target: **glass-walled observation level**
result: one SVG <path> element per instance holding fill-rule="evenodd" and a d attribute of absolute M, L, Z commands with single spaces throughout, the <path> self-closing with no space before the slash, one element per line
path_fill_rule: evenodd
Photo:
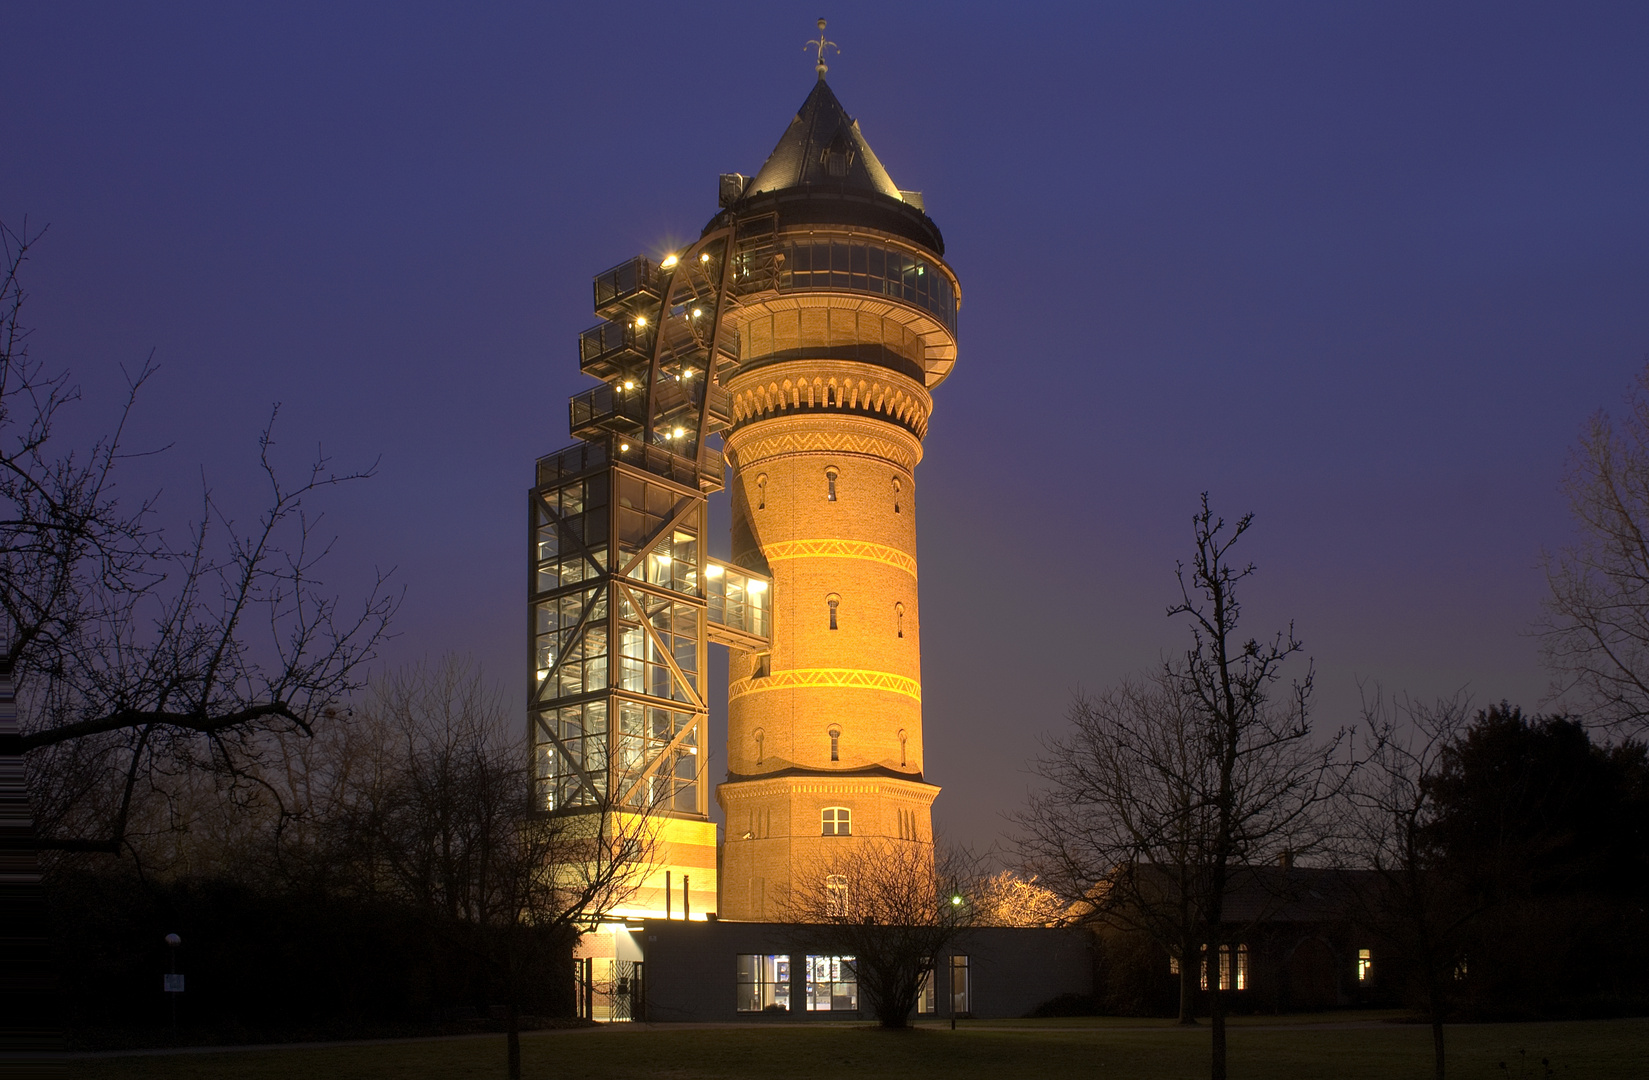
<path fill-rule="evenodd" d="M 925 311 L 955 337 L 959 300 L 951 274 L 938 262 L 903 247 L 871 237 L 831 238 L 786 234 L 775 241 L 754 241 L 738 248 L 735 265 L 735 288 L 740 295 L 769 290 L 786 291 L 846 290 L 901 301 Z"/>

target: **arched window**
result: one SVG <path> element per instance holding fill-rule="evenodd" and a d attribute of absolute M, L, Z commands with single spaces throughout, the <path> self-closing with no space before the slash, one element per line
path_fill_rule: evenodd
<path fill-rule="evenodd" d="M 902 483 L 899 477 L 893 477 L 892 482 L 893 506 L 893 512 L 897 514 L 901 512 L 900 498 L 902 487 Z"/>
<path fill-rule="evenodd" d="M 826 876 L 825 883 L 826 913 L 832 917 L 845 918 L 848 913 L 848 880 L 845 875 L 834 874 Z"/>
<path fill-rule="evenodd" d="M 900 602 L 895 604 L 897 638 L 904 638 L 903 627 L 903 622 L 905 613 L 903 604 Z"/>
<path fill-rule="evenodd" d="M 833 466 L 825 469 L 825 474 L 827 481 L 827 500 L 832 502 L 837 501 L 837 481 L 839 474 L 838 470 Z"/>
<path fill-rule="evenodd" d="M 764 758 L 764 729 L 757 727 L 753 733 L 757 759 L 756 764 L 759 766 L 763 764 Z"/>
<path fill-rule="evenodd" d="M 832 726 L 828 731 L 830 746 L 830 761 L 839 761 L 840 742 L 841 730 L 838 726 Z"/>
<path fill-rule="evenodd" d="M 901 749 L 900 765 L 904 768 L 907 764 L 907 734 L 906 730 L 901 728 L 897 732 L 897 737 L 899 741 Z"/>
<path fill-rule="evenodd" d="M 822 836 L 844 836 L 851 835 L 851 828 L 850 809 L 845 807 L 827 807 L 822 810 Z"/>
<path fill-rule="evenodd" d="M 757 499 L 757 510 L 765 509 L 765 491 L 767 484 L 767 475 L 763 473 L 758 475 L 756 479 Z"/>
<path fill-rule="evenodd" d="M 831 594 L 827 597 L 828 619 L 828 629 L 833 630 L 838 630 L 838 611 L 840 598 L 838 594 Z"/>

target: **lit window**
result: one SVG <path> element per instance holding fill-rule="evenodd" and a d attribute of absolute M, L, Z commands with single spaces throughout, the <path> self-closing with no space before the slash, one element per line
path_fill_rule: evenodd
<path fill-rule="evenodd" d="M 790 957 L 786 955 L 741 954 L 736 957 L 737 985 L 737 1012 L 788 1011 L 790 1002 Z"/>
<path fill-rule="evenodd" d="M 851 826 L 850 809 L 843 807 L 829 807 L 822 810 L 822 835 L 828 836 L 835 835 L 842 836 L 851 835 Z"/>
<path fill-rule="evenodd" d="M 1358 949 L 1357 978 L 1359 982 L 1366 982 L 1370 980 L 1372 967 L 1371 949 Z"/>
<path fill-rule="evenodd" d="M 826 956 L 808 955 L 807 960 L 806 1007 L 808 1011 L 858 1011 L 857 979 L 854 956 Z M 845 894 L 845 879 L 843 879 L 844 898 Z"/>
<path fill-rule="evenodd" d="M 1247 990 L 1248 958 L 1248 951 L 1245 943 L 1234 946 L 1222 945 L 1219 952 L 1219 990 Z M 1202 954 L 1204 962 L 1200 969 L 1200 985 L 1203 990 L 1208 989 L 1207 950 L 1205 945 Z M 1233 985 L 1232 959 L 1235 952 L 1235 984 Z"/>
<path fill-rule="evenodd" d="M 1180 961 L 1178 956 L 1171 954 L 1169 958 L 1169 974 L 1177 977 L 1180 973 Z"/>
<path fill-rule="evenodd" d="M 827 489 L 827 501 L 837 501 L 837 481 L 839 473 L 834 467 L 826 469 Z"/>
<path fill-rule="evenodd" d="M 828 628 L 831 630 L 838 630 L 838 618 L 839 596 L 834 593 L 827 597 L 828 617 Z"/>
<path fill-rule="evenodd" d="M 934 973 L 931 965 L 922 975 L 918 993 L 917 1008 L 917 1014 L 930 1015 L 936 1012 L 936 1006 L 934 988 Z"/>

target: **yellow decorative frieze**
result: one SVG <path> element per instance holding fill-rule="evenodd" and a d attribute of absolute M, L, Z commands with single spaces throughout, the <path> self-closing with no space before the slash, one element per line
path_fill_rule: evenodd
<path fill-rule="evenodd" d="M 901 694 L 921 702 L 921 686 L 918 681 L 888 672 L 854 669 L 824 668 L 778 670 L 765 677 L 739 679 L 729 684 L 728 697 L 730 701 L 746 695 L 782 689 L 823 687 L 836 688 L 875 689 Z"/>
<path fill-rule="evenodd" d="M 762 546 L 762 554 L 770 564 L 790 560 L 820 557 L 854 559 L 875 562 L 891 566 L 917 578 L 917 563 L 914 557 L 905 552 L 883 545 L 861 541 L 830 539 L 809 539 L 803 540 L 776 542 Z"/>
<path fill-rule="evenodd" d="M 760 461 L 794 453 L 851 453 L 880 458 L 891 462 L 912 473 L 920 458 L 920 451 L 912 452 L 911 445 L 919 446 L 913 438 L 907 446 L 893 439 L 843 431 L 825 432 L 814 430 L 778 434 L 770 436 L 740 439 L 737 432 L 729 441 L 730 456 L 736 461 L 738 469 L 748 467 Z"/>

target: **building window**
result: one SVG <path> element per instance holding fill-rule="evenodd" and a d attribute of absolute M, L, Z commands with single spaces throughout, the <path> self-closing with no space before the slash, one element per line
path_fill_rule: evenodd
<path fill-rule="evenodd" d="M 917 1013 L 923 1015 L 930 1015 L 936 1012 L 936 1005 L 934 987 L 934 973 L 931 965 L 922 975 L 917 998 Z"/>
<path fill-rule="evenodd" d="M 737 1012 L 789 1011 L 790 1003 L 790 957 L 786 955 L 741 954 L 736 957 L 737 971 Z"/>
<path fill-rule="evenodd" d="M 834 466 L 826 469 L 825 474 L 827 481 L 827 501 L 837 501 L 837 487 L 838 471 Z"/>
<path fill-rule="evenodd" d="M 1178 976 L 1180 973 L 1180 961 L 1177 955 L 1170 954 L 1169 961 L 1169 974 L 1172 976 Z"/>
<path fill-rule="evenodd" d="M 765 491 L 767 484 L 767 475 L 764 473 L 758 475 L 756 479 L 757 497 L 757 510 L 765 509 Z"/>
<path fill-rule="evenodd" d="M 848 880 L 845 875 L 834 874 L 826 876 L 825 885 L 826 915 L 835 918 L 846 918 L 849 909 Z"/>
<path fill-rule="evenodd" d="M 901 749 L 900 762 L 901 767 L 906 767 L 907 763 L 907 730 L 900 728 L 897 733 Z"/>
<path fill-rule="evenodd" d="M 807 1011 L 858 1011 L 857 981 L 854 957 L 808 955 L 807 960 L 806 1005 Z"/>
<path fill-rule="evenodd" d="M 901 639 L 904 637 L 903 628 L 903 623 L 905 611 L 903 603 L 895 603 L 896 625 L 896 636 Z"/>
<path fill-rule="evenodd" d="M 752 667 L 752 678 L 765 678 L 771 675 L 771 657 L 769 652 L 756 653 Z"/>
<path fill-rule="evenodd" d="M 756 763 L 759 767 L 764 761 L 764 729 L 760 728 L 756 728 L 753 734 L 756 752 Z"/>
<path fill-rule="evenodd" d="M 1219 957 L 1219 990 L 1247 990 L 1248 959 L 1248 950 L 1245 944 L 1220 946 Z M 1200 970 L 1200 988 L 1208 990 L 1207 949 L 1205 945 L 1202 954 L 1204 962 Z M 1235 957 L 1235 977 L 1233 982 L 1233 953 Z"/>
<path fill-rule="evenodd" d="M 841 734 L 841 729 L 834 726 L 828 730 L 828 734 L 830 747 L 830 761 L 840 761 L 839 753 L 840 749 L 839 742 Z"/>
<path fill-rule="evenodd" d="M 900 498 L 902 487 L 902 482 L 898 477 L 894 477 L 892 481 L 893 505 L 893 511 L 896 515 L 901 512 Z"/>
<path fill-rule="evenodd" d="M 971 985 L 969 959 L 966 955 L 952 955 L 949 960 L 951 1009 L 953 1017 L 971 1013 Z"/>
<path fill-rule="evenodd" d="M 828 619 L 828 628 L 833 631 L 838 629 L 838 611 L 840 597 L 836 594 L 832 594 L 827 597 Z"/>
<path fill-rule="evenodd" d="M 851 828 L 850 809 L 843 807 L 827 807 L 822 812 L 822 835 L 827 836 L 835 835 L 840 836 L 851 835 Z"/>
<path fill-rule="evenodd" d="M 1370 980 L 1372 968 L 1371 949 L 1358 949 L 1357 974 L 1358 983 L 1365 983 Z"/>

